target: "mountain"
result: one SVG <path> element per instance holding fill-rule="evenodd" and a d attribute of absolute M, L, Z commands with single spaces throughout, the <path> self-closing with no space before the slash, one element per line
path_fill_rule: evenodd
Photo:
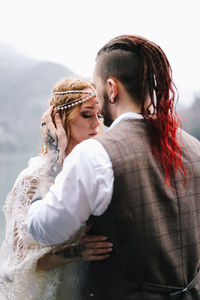
<path fill-rule="evenodd" d="M 24 57 L 8 46 L 0 43 L 0 126 L 0 152 L 15 151 L 30 151 L 39 141 L 40 131 L 39 126 L 41 116 L 48 106 L 48 103 L 52 89 L 55 83 L 67 77 L 71 77 L 75 74 L 72 71 L 62 65 L 56 63 L 45 61 L 39 61 Z"/>
<path fill-rule="evenodd" d="M 54 84 L 64 78 L 74 76 L 73 72 L 64 66 L 56 63 L 45 61 L 39 61 L 28 58 L 18 53 L 8 45 L 0 44 L 0 152 L 27 151 L 40 151 L 40 120 L 43 113 L 47 108 L 52 88 Z M 200 120 L 199 116 L 200 110 L 200 97 L 197 97 L 190 108 L 179 107 L 178 111 L 183 121 L 183 128 L 190 133 L 195 136 L 200 140 Z"/>

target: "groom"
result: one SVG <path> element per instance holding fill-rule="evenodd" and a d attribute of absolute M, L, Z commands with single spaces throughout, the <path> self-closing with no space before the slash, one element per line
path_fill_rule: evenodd
<path fill-rule="evenodd" d="M 107 235 L 114 246 L 112 255 L 106 261 L 83 263 L 80 272 L 82 279 L 80 283 L 81 295 L 80 299 L 111 300 L 143 300 L 186 299 L 200 299 L 199 263 L 200 257 L 200 144 L 196 139 L 179 129 L 179 121 L 174 108 L 175 95 L 170 66 L 166 56 L 159 46 L 143 37 L 133 36 L 120 36 L 107 43 L 99 52 L 97 56 L 93 79 L 105 124 L 111 128 L 104 134 L 79 144 L 65 160 L 62 170 L 45 198 L 34 202 L 31 206 L 29 214 L 29 231 L 39 243 L 54 244 L 65 242 L 87 220 L 92 226 L 93 232 Z"/>

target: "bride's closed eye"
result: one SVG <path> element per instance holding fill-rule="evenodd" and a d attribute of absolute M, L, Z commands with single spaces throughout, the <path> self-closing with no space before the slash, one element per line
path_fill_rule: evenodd
<path fill-rule="evenodd" d="M 89 118 L 93 117 L 93 114 L 89 113 L 81 113 L 81 116 L 84 118 Z M 98 114 L 97 117 L 98 118 L 100 119 L 104 117 L 100 114 Z"/>
<path fill-rule="evenodd" d="M 81 116 L 84 118 L 90 118 L 92 115 L 93 114 L 87 113 L 81 113 Z"/>

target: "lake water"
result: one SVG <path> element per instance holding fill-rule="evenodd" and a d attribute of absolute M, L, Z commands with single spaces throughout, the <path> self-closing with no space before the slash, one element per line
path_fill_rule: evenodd
<path fill-rule="evenodd" d="M 29 153 L 1 153 L 0 156 L 0 246 L 2 242 L 4 237 L 5 222 L 5 218 L 2 209 L 2 207 L 5 201 L 5 199 L 9 191 L 11 190 L 14 183 L 20 171 L 24 169 L 27 165 L 28 161 L 31 157 L 36 155 L 37 154 Z"/>

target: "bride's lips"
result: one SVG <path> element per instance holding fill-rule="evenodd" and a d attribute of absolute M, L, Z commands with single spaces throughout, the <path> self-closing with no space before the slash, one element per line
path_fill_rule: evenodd
<path fill-rule="evenodd" d="M 91 133 L 88 135 L 92 137 L 97 135 L 99 133 L 97 132 L 93 132 L 95 133 Z"/>

